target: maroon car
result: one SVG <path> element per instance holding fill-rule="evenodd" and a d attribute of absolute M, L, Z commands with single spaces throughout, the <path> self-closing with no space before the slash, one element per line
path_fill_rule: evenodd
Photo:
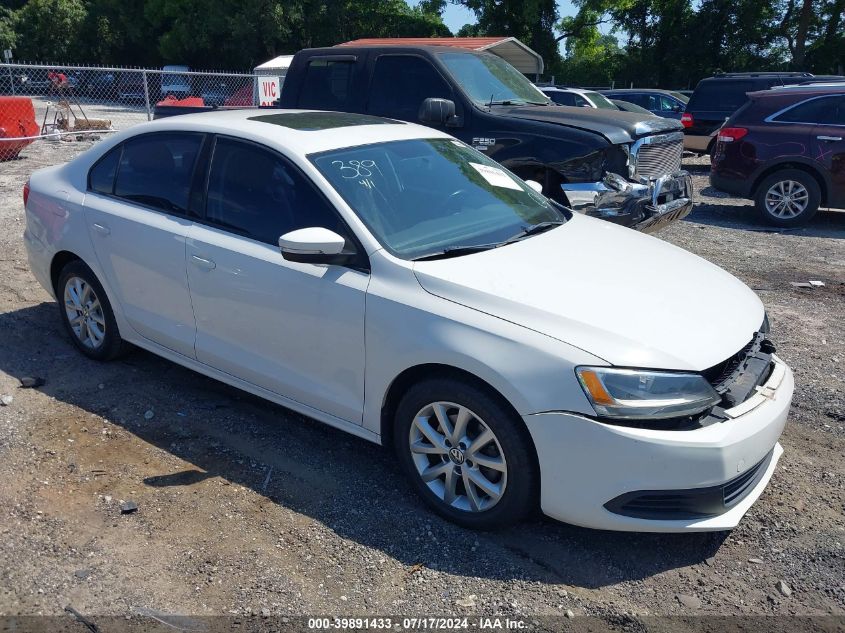
<path fill-rule="evenodd" d="M 845 83 L 786 87 L 749 93 L 749 101 L 728 119 L 718 133 L 709 180 L 715 188 L 740 196 L 753 199 L 758 212 L 765 221 L 780 226 L 794 226 L 808 221 L 821 206 L 845 208 Z"/>

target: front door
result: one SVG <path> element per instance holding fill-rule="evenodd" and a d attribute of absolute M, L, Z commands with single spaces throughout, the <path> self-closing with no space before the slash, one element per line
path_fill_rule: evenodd
<path fill-rule="evenodd" d="M 293 263 L 282 258 L 277 238 L 293 229 L 322 226 L 346 236 L 351 235 L 334 210 L 305 175 L 283 157 L 259 145 L 218 136 L 210 165 L 205 222 L 191 228 L 187 241 L 188 281 L 197 322 L 196 359 L 248 382 L 347 421 L 361 424 L 364 394 L 364 312 L 369 273 L 337 266 Z"/>
<path fill-rule="evenodd" d="M 89 189 L 84 202 L 86 221 L 97 258 L 113 296 L 130 326 L 144 338 L 187 356 L 194 357 L 195 323 L 185 271 L 185 240 L 190 221 L 186 218 L 194 166 L 203 138 L 202 134 L 154 133 L 133 138 L 114 149 L 93 167 L 89 176 Z"/>

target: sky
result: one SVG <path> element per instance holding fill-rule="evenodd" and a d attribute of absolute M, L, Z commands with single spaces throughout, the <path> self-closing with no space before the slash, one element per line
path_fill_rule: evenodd
<path fill-rule="evenodd" d="M 463 6 L 448 3 L 443 16 L 444 22 L 454 34 L 465 24 L 476 22 L 474 14 Z M 576 9 L 570 0 L 561 0 L 557 2 L 560 16 L 562 17 L 576 14 Z M 417 4 L 418 0 L 410 0 L 410 4 L 414 5 Z"/>

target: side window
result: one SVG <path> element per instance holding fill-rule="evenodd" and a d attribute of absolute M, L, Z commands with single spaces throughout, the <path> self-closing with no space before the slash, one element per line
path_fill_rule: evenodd
<path fill-rule="evenodd" d="M 428 60 L 419 57 L 404 55 L 383 55 L 376 60 L 367 111 L 371 114 L 385 116 L 408 121 L 417 121 L 420 106 L 426 98 L 452 98 L 452 92 L 449 86 Z"/>
<path fill-rule="evenodd" d="M 194 165 L 203 139 L 203 134 L 180 133 L 144 134 L 124 142 L 113 195 L 138 203 L 148 205 L 169 213 L 185 213 L 188 207 Z"/>
<path fill-rule="evenodd" d="M 114 182 L 118 164 L 121 155 L 122 145 L 114 148 L 97 162 L 90 170 L 88 178 L 88 187 L 91 191 L 103 194 L 112 194 L 114 189 Z"/>
<path fill-rule="evenodd" d="M 250 143 L 218 137 L 213 153 L 209 178 L 206 211 L 206 219 L 221 228 L 275 246 L 280 236 L 292 230 L 317 226 L 327 228 L 342 235 L 347 234 L 339 217 L 315 188 L 312 183 L 278 154 Z"/>
<path fill-rule="evenodd" d="M 352 93 L 351 86 L 354 64 L 354 60 L 335 60 L 315 58 L 310 61 L 307 67 L 302 91 L 298 101 L 298 106 L 304 108 L 345 111 Z"/>
<path fill-rule="evenodd" d="M 808 100 L 795 106 L 774 118 L 773 121 L 784 122 L 791 122 L 828 125 L 833 124 L 845 125 L 845 99 L 833 96 Z"/>
<path fill-rule="evenodd" d="M 573 105 L 580 107 L 589 106 L 588 102 L 584 98 L 577 94 L 573 94 L 573 101 L 574 99 Z"/>
<path fill-rule="evenodd" d="M 570 106 L 574 106 L 575 102 L 574 97 L 572 93 L 562 92 L 553 92 L 548 94 L 554 102 L 560 105 Z"/>
<path fill-rule="evenodd" d="M 675 102 L 671 99 L 664 95 L 658 95 L 659 103 L 659 110 L 663 112 L 673 112 L 674 110 Z"/>

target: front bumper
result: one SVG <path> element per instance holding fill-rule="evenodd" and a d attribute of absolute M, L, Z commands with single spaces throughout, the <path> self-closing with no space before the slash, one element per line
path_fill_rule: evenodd
<path fill-rule="evenodd" d="M 693 187 L 690 175 L 685 171 L 679 171 L 650 181 L 646 184 L 630 182 L 615 174 L 608 173 L 603 180 L 592 183 L 564 183 L 562 188 L 573 210 L 584 214 L 603 219 L 645 232 L 654 232 L 670 223 L 685 217 L 691 212 L 693 204 Z"/>
<path fill-rule="evenodd" d="M 710 147 L 711 142 L 715 135 L 715 131 L 709 134 L 696 134 L 685 131 L 684 133 L 683 146 L 685 150 L 700 154 L 704 154 L 708 152 Z"/>
<path fill-rule="evenodd" d="M 653 532 L 717 531 L 732 529 L 762 493 L 773 474 L 782 451 L 778 440 L 786 423 L 794 388 L 793 372 L 774 355 L 775 366 L 770 377 L 750 399 L 726 411 L 728 420 L 693 430 L 673 431 L 632 428 L 605 424 L 573 413 L 553 412 L 523 416 L 537 450 L 541 474 L 541 506 L 544 513 L 558 520 L 586 527 L 611 530 Z M 736 490 L 732 485 L 758 466 L 739 494 L 728 501 L 720 513 L 682 518 L 640 518 L 614 512 L 605 507 L 627 494 L 645 491 L 689 493 L 693 488 L 711 492 L 714 487 Z"/>

